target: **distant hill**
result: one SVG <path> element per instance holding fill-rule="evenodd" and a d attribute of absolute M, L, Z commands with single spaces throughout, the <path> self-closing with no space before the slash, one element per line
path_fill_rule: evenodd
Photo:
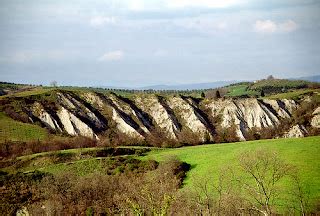
<path fill-rule="evenodd" d="M 238 81 L 216 81 L 218 82 L 199 83 L 190 84 L 172 85 L 159 85 L 147 86 L 139 88 L 137 89 L 140 90 L 146 90 L 150 89 L 155 90 L 188 90 L 207 89 L 216 88 L 221 87 L 235 83 L 240 82 Z"/>
<path fill-rule="evenodd" d="M 316 75 L 314 76 L 308 76 L 296 78 L 293 79 L 297 80 L 304 80 L 312 82 L 320 82 L 320 75 Z"/>

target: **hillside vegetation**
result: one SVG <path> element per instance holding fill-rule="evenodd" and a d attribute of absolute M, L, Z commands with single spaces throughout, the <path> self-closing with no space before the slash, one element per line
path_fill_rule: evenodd
<path fill-rule="evenodd" d="M 263 148 L 276 151 L 285 160 L 291 164 L 295 165 L 299 169 L 304 182 L 310 186 L 311 198 L 316 200 L 320 195 L 320 162 L 318 157 L 320 153 L 320 136 L 312 137 L 289 139 L 283 139 L 263 140 L 214 145 L 206 145 L 187 147 L 172 149 L 159 149 L 150 151 L 145 158 L 160 161 L 166 160 L 168 158 L 175 156 L 179 159 L 191 165 L 192 169 L 188 173 L 186 181 L 186 188 L 191 188 L 195 186 L 195 179 L 204 179 L 207 177 L 217 180 L 220 170 L 225 166 L 231 166 L 237 164 L 237 156 L 242 152 L 248 152 L 253 151 L 259 148 Z"/>
<path fill-rule="evenodd" d="M 297 91 L 301 93 L 303 92 L 305 93 L 314 91 L 314 89 L 320 89 L 320 84 L 302 80 L 295 80 L 277 79 L 271 78 L 267 79 L 258 80 L 254 82 L 244 82 L 232 84 L 218 89 L 208 90 L 206 94 L 209 98 L 214 96 L 216 91 L 220 91 L 220 95 L 221 94 L 226 97 L 258 97 L 262 98 L 266 97 L 271 98 L 280 98 L 276 95 L 283 93 L 281 98 L 292 99 L 297 99 L 297 97 L 291 97 L 290 93 L 293 93 Z M 289 93 L 288 97 L 286 97 L 285 93 Z"/>
<path fill-rule="evenodd" d="M 221 95 L 217 98 L 200 98 L 182 95 L 145 92 L 124 91 L 120 94 L 106 90 L 93 91 L 88 88 L 84 89 L 67 87 L 57 88 L 43 88 L 37 87 L 24 91 L 1 96 L 0 101 L 0 111 L 13 120 L 3 127 L 0 142 L 10 141 L 24 141 L 44 139 L 39 131 L 39 137 L 32 136 L 32 130 L 29 135 L 25 131 L 21 131 L 20 136 L 9 136 L 12 131 L 11 126 L 14 122 L 22 122 L 25 128 L 30 125 L 40 126 L 52 134 L 65 137 L 82 136 L 97 140 L 106 145 L 139 145 L 163 147 L 175 147 L 185 145 L 194 145 L 206 143 L 220 143 L 244 140 L 265 139 L 277 137 L 298 137 L 319 134 L 319 125 L 318 115 L 313 113 L 320 105 L 320 97 L 318 89 L 312 89 L 311 83 L 294 81 L 271 79 L 273 80 L 262 80 L 255 83 L 244 82 L 225 87 L 229 92 L 225 96 Z M 271 86 L 277 87 L 282 86 L 287 92 L 276 94 L 267 94 L 263 97 L 257 98 L 258 89 L 267 89 Z M 15 127 L 19 130 L 24 127 Z"/>
<path fill-rule="evenodd" d="M 0 140 L 5 141 L 10 141 L 8 140 L 15 141 L 24 141 L 41 140 L 45 140 L 48 136 L 48 131 L 44 128 L 43 128 L 38 125 L 31 124 L 18 121 L 12 119 L 2 112 L 0 112 Z"/>
<path fill-rule="evenodd" d="M 309 138 L 264 140 L 215 145 L 206 145 L 168 149 L 135 147 L 127 148 L 100 148 L 78 149 L 37 154 L 7 160 L 0 163 L 2 173 L 0 183 L 7 179 L 11 179 L 13 190 L 22 186 L 19 182 L 24 182 L 25 187 L 20 197 L 29 197 L 28 201 L 18 200 L 13 204 L 6 203 L 9 194 L 5 193 L 3 210 L 14 209 L 18 209 L 24 206 L 33 213 L 46 210 L 37 206 L 45 205 L 47 209 L 50 205 L 57 212 L 81 213 L 91 209 L 95 212 L 108 212 L 113 215 L 118 211 L 128 214 L 132 214 L 136 211 L 146 212 L 160 211 L 177 215 L 191 214 L 202 211 L 209 215 L 217 211 L 224 214 L 233 214 L 248 210 L 254 206 L 260 211 L 264 212 L 265 208 L 254 201 L 252 196 L 239 189 L 239 185 L 234 188 L 239 197 L 230 197 L 232 191 L 225 191 L 225 186 L 230 187 L 228 179 L 233 178 L 228 171 L 229 168 L 240 171 L 239 162 L 239 156 L 243 154 L 250 159 L 252 153 L 261 149 L 265 152 L 276 152 L 281 159 L 280 163 L 287 164 L 295 167 L 302 189 L 301 193 L 305 207 L 304 212 L 314 212 L 315 206 L 319 202 L 320 190 L 319 184 L 320 178 L 320 164 L 318 157 L 320 150 L 320 137 L 307 137 Z M 280 193 L 270 205 L 270 211 L 274 213 L 294 214 L 301 211 L 294 193 L 292 180 L 284 176 L 283 180 L 277 182 L 275 189 Z M 41 182 L 40 186 L 34 188 L 32 181 Z M 152 197 L 153 202 L 143 199 L 147 196 Z M 184 174 L 188 169 L 186 181 L 181 182 L 184 178 Z M 220 185 L 222 188 L 221 193 L 222 197 L 218 197 Z M 277 162 L 272 157 L 268 163 Z M 91 196 L 87 196 L 89 191 L 94 191 Z M 29 189 L 33 189 L 31 194 L 26 193 Z M 221 202 L 219 208 L 215 201 Z M 25 174 L 17 173 L 19 171 L 27 172 Z M 235 206 L 227 205 L 233 202 Z M 219 182 L 223 176 L 223 183 Z M 73 190 L 64 190 L 69 187 Z M 242 173 L 235 172 L 237 176 Z M 125 197 L 119 196 L 121 192 Z M 63 206 L 60 199 L 64 200 Z M 72 202 L 76 195 L 76 201 Z M 65 207 L 59 210 L 59 206 Z M 240 205 L 243 210 L 239 210 Z M 81 202 L 85 200 L 89 202 Z"/>

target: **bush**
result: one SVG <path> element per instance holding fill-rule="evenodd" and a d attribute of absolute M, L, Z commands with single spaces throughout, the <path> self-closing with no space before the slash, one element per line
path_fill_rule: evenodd
<path fill-rule="evenodd" d="M 57 215 L 81 215 L 84 213 L 101 215 L 113 215 L 117 214 L 132 215 L 139 212 L 148 215 L 153 214 L 166 214 L 169 210 L 174 199 L 177 190 L 182 180 L 175 176 L 176 173 L 181 173 L 183 169 L 181 163 L 176 160 L 165 162 L 155 170 L 137 174 L 131 173 L 124 173 L 119 169 L 118 175 L 112 175 L 96 174 L 83 177 L 78 177 L 69 173 L 65 173 L 55 176 L 48 176 L 42 181 L 38 188 L 38 192 L 42 195 L 39 199 L 28 206 L 29 213 L 36 215 L 50 214 Z"/>

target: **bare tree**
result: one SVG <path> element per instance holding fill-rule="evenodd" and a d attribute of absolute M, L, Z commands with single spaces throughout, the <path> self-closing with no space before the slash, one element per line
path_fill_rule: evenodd
<path fill-rule="evenodd" d="M 294 200 L 293 199 L 293 204 L 292 208 L 298 210 L 302 216 L 306 216 L 309 209 L 309 200 L 310 192 L 302 182 L 297 170 L 295 170 L 291 175 L 292 188 L 289 193 L 291 194 Z M 298 208 L 296 208 L 296 207 L 298 203 Z"/>
<path fill-rule="evenodd" d="M 280 159 L 280 158 L 276 152 L 272 152 L 266 149 L 259 149 L 253 152 L 246 152 L 242 153 L 239 157 L 239 162 L 241 171 L 243 171 L 243 175 L 237 180 L 241 183 L 242 188 L 248 193 L 249 197 L 254 200 L 252 208 L 253 209 L 262 213 L 265 215 L 271 215 L 273 202 L 277 199 L 282 188 L 278 187 L 280 181 L 284 178 L 289 176 L 292 167 Z"/>

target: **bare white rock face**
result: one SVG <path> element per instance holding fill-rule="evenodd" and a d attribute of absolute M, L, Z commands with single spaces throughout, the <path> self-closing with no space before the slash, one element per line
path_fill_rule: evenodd
<path fill-rule="evenodd" d="M 45 111 L 43 107 L 40 103 L 37 102 L 33 105 L 32 110 L 32 114 L 40 119 L 41 122 L 51 129 L 54 130 L 61 132 L 62 131 L 55 119 L 51 117 L 51 115 L 47 112 Z"/>
<path fill-rule="evenodd" d="M 214 127 L 231 128 L 235 128 L 237 136 L 241 140 L 245 140 L 245 135 L 250 129 L 255 128 L 260 129 L 273 127 L 279 124 L 281 119 L 290 118 L 293 112 L 299 107 L 294 100 L 277 100 L 249 98 L 241 99 L 220 99 L 212 100 L 206 99 L 200 103 L 190 98 L 185 98 L 177 96 L 173 97 L 162 97 L 154 95 L 137 95 L 130 99 L 125 99 L 113 94 L 107 95 L 105 99 L 101 98 L 95 93 L 83 93 L 80 100 L 72 94 L 66 93 L 58 92 L 58 109 L 57 116 L 54 117 L 50 115 L 54 110 L 50 112 L 46 111 L 41 104 L 35 103 L 31 111 L 36 116 L 48 127 L 58 132 L 66 131 L 69 134 L 75 136 L 79 135 L 98 139 L 97 135 L 94 133 L 93 128 L 98 128 L 102 131 L 106 129 L 105 121 L 113 121 L 116 125 L 118 131 L 131 137 L 144 139 L 144 136 L 151 133 L 153 126 L 161 130 L 169 138 L 177 140 L 180 132 L 186 129 L 191 131 L 197 135 L 202 142 L 208 139 L 213 140 Z M 306 134 L 305 128 L 301 126 L 295 126 L 284 136 L 289 137 L 298 137 Z M 311 125 L 314 127 L 320 127 L 320 106 L 314 111 Z M 112 110 L 112 116 L 105 116 L 106 119 L 99 119 L 98 111 L 102 111 L 105 109 Z M 217 122 L 221 122 L 221 125 L 212 125 L 208 119 L 216 118 Z M 92 108 L 87 104 L 82 103 L 82 99 L 91 104 Z"/>
<path fill-rule="evenodd" d="M 196 115 L 194 108 L 180 97 L 173 97 L 168 100 L 168 105 L 172 108 L 170 109 L 176 110 L 176 112 L 182 119 L 185 124 L 185 126 L 189 128 L 192 132 L 199 134 L 199 136 L 203 141 L 205 140 L 207 135 L 210 135 L 210 139 L 212 139 L 212 138 L 209 131 L 205 125 L 203 124 L 198 115 Z"/>
<path fill-rule="evenodd" d="M 286 134 L 285 132 L 284 138 L 296 138 L 303 137 L 308 133 L 305 127 L 300 125 L 296 125 L 292 127 L 291 128 Z"/>
<path fill-rule="evenodd" d="M 69 108 L 74 109 L 76 108 L 72 102 L 66 97 L 65 96 L 65 95 L 61 93 L 57 93 L 58 97 L 58 98 L 60 102 L 61 103 L 65 106 Z"/>
<path fill-rule="evenodd" d="M 142 119 L 141 117 L 142 121 L 139 121 L 138 119 L 138 115 L 137 111 L 131 108 L 130 105 L 118 99 L 116 96 L 112 95 L 108 98 L 110 98 L 117 108 L 125 113 L 129 116 L 134 116 L 136 121 L 136 123 L 138 123 L 140 127 L 145 133 L 149 134 L 150 132 L 145 126 L 144 122 L 143 121 L 143 117 Z"/>
<path fill-rule="evenodd" d="M 116 126 L 119 131 L 129 136 L 137 138 L 141 138 L 142 140 L 143 136 L 142 135 L 138 133 L 135 129 L 125 122 L 125 120 L 119 115 L 115 109 L 113 109 L 113 112 L 112 119 L 116 122 L 117 126 Z"/>
<path fill-rule="evenodd" d="M 245 140 L 244 134 L 247 130 L 255 127 L 259 129 L 269 127 L 273 127 L 279 123 L 279 117 L 285 118 L 289 118 L 293 110 L 294 110 L 298 107 L 295 102 L 291 100 L 266 100 L 260 101 L 256 99 L 252 98 L 246 99 L 220 99 L 212 101 L 207 105 L 211 110 L 212 115 L 215 116 L 222 115 L 222 121 L 221 126 L 224 128 L 228 128 L 234 125 L 236 128 L 236 132 L 240 140 Z"/>
<path fill-rule="evenodd" d="M 320 128 L 320 107 L 318 107 L 313 113 L 313 118 L 311 120 L 311 126 L 316 128 Z"/>
<path fill-rule="evenodd" d="M 161 104 L 155 96 L 150 96 L 143 99 L 143 100 L 140 98 L 136 98 L 136 101 L 135 101 L 140 108 L 151 116 L 158 126 L 166 132 L 169 138 L 176 139 L 177 139 L 175 132 L 179 130 L 169 114 L 165 108 Z"/>
<path fill-rule="evenodd" d="M 63 125 L 66 132 L 70 135 L 74 136 L 79 135 L 91 138 L 98 139 L 100 139 L 98 137 L 88 125 L 83 122 L 78 118 L 66 109 L 67 108 L 61 107 L 61 110 L 58 111 L 57 114 L 60 120 Z"/>

